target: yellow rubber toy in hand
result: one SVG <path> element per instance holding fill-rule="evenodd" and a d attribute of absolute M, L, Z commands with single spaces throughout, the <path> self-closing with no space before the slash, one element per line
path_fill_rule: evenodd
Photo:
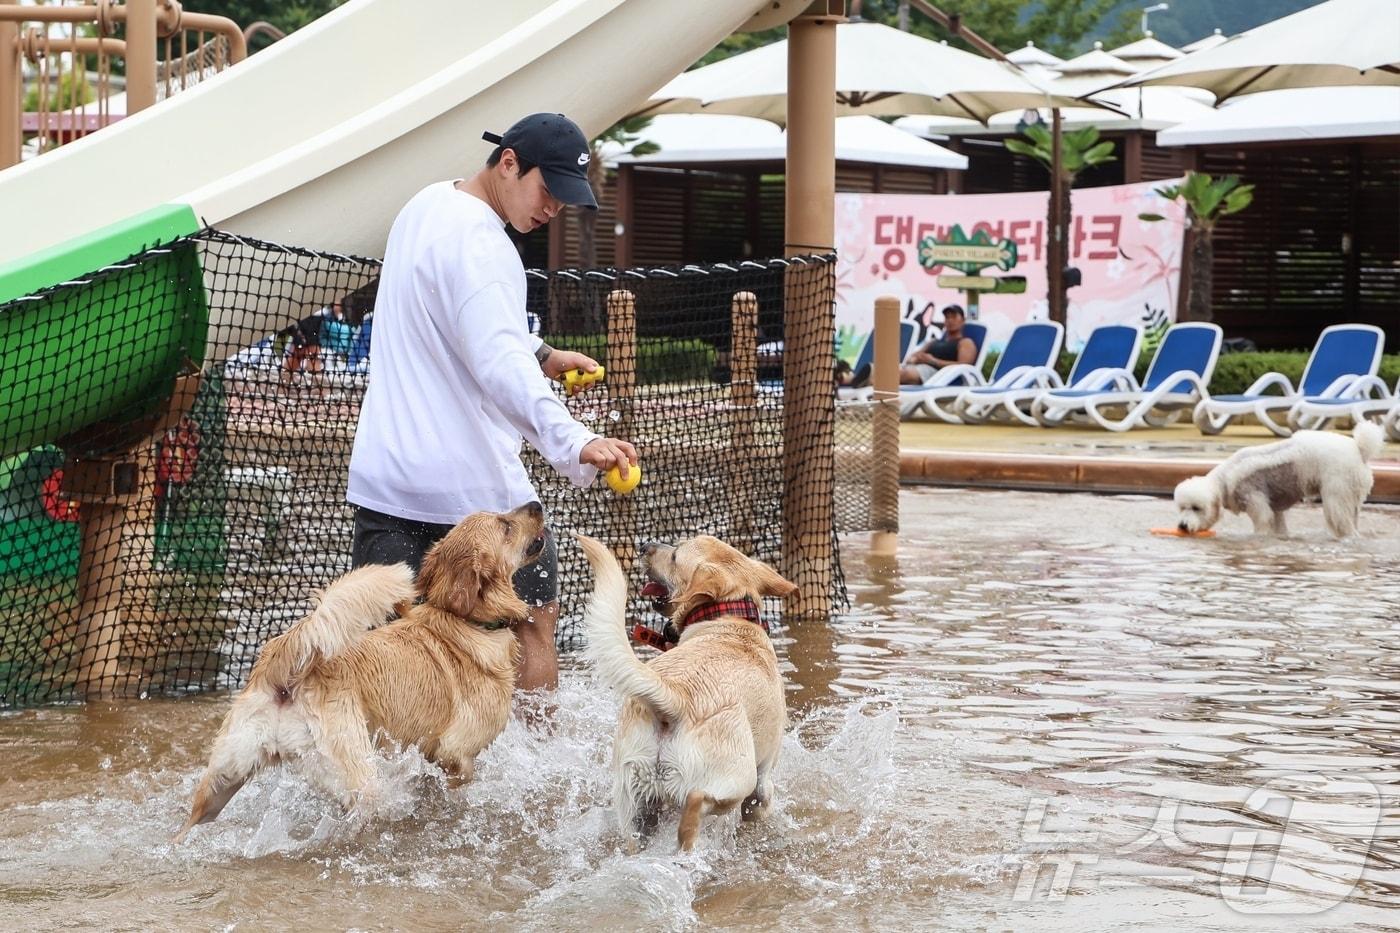
<path fill-rule="evenodd" d="M 603 380 L 605 373 L 604 366 L 600 365 L 592 372 L 588 372 L 581 368 L 567 370 L 559 375 L 558 380 L 564 385 L 569 396 L 575 395 L 595 383 Z"/>
<path fill-rule="evenodd" d="M 612 490 L 619 494 L 628 494 L 638 486 L 642 479 L 641 467 L 637 464 L 629 464 L 628 473 L 625 479 L 621 476 L 619 467 L 615 466 L 609 469 L 605 474 L 605 481 Z"/>

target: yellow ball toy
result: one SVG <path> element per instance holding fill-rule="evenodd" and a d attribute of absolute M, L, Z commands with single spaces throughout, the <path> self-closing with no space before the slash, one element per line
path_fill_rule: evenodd
<path fill-rule="evenodd" d="M 590 373 L 580 368 L 571 369 L 561 373 L 558 379 L 565 387 L 567 392 L 571 397 L 596 382 L 603 380 L 605 373 L 603 365 L 599 365 L 595 371 Z"/>
<path fill-rule="evenodd" d="M 605 480 L 610 488 L 619 494 L 627 494 L 637 487 L 641 481 L 642 475 L 640 465 L 630 463 L 627 477 L 623 479 L 617 466 L 610 468 L 605 474 Z"/>

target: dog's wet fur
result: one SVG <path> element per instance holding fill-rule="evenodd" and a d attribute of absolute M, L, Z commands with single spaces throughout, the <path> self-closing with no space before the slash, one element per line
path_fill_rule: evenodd
<path fill-rule="evenodd" d="M 578 537 L 595 572 L 595 589 L 585 614 L 586 656 L 600 677 L 625 698 L 614 743 L 613 762 L 614 802 L 619 823 L 632 849 L 654 829 L 664 807 L 680 807 L 679 848 L 692 851 L 703 816 L 740 808 L 745 820 L 761 816 L 774 796 L 772 777 L 787 722 L 784 689 L 774 650 L 764 629 L 748 619 L 722 616 L 683 627 L 677 646 L 644 664 L 635 654 L 625 635 L 626 580 L 614 555 L 599 541 Z M 770 568 L 711 536 L 698 536 L 674 546 L 648 545 L 643 556 L 650 579 L 666 591 L 673 621 L 678 626 L 694 608 L 717 601 L 789 596 L 796 588 Z"/>
<path fill-rule="evenodd" d="M 263 647 L 246 686 L 233 703 L 214 741 L 209 764 L 196 789 L 189 817 L 176 838 L 183 839 L 193 826 L 215 819 L 236 793 L 260 768 L 293 762 L 348 809 L 372 815 L 375 796 L 373 758 L 377 744 L 417 748 L 457 780 L 470 780 L 476 755 L 505 728 L 517 667 L 517 643 L 510 626 L 526 619 L 527 607 L 514 591 L 511 575 L 541 553 L 544 512 L 536 502 L 508 513 L 477 513 L 463 520 L 426 553 L 417 581 L 406 564 L 361 567 L 332 582 L 320 595 L 312 612 Z M 395 612 L 403 618 L 383 625 Z"/>

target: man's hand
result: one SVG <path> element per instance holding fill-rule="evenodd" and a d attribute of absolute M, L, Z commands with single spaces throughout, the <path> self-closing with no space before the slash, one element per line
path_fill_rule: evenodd
<path fill-rule="evenodd" d="M 638 456 L 633 444 L 618 439 L 599 437 L 585 445 L 580 454 L 580 462 L 592 465 L 600 471 L 605 471 L 615 466 L 619 468 L 620 478 L 627 479 L 629 467 L 638 463 Z"/>
<path fill-rule="evenodd" d="M 595 360 L 579 352 L 556 349 L 552 349 L 551 354 L 541 363 L 541 369 L 548 378 L 557 379 L 564 373 L 573 369 L 581 369 L 587 372 L 593 372 L 597 370 L 598 364 Z M 575 390 L 574 395 L 586 390 L 587 386 L 580 386 Z"/>

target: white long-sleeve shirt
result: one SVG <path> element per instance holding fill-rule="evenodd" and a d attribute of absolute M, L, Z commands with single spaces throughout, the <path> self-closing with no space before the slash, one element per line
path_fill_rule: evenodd
<path fill-rule="evenodd" d="M 558 471 L 580 487 L 590 485 L 598 471 L 578 461 L 582 448 L 597 436 L 571 417 L 546 381 L 534 354 L 541 341 L 529 333 L 525 309 L 526 283 L 523 265 L 498 216 L 486 203 L 445 181 L 425 187 L 402 209 L 391 228 L 376 300 L 369 384 L 362 406 L 349 469 L 348 501 L 380 512 L 429 523 L 452 524 L 475 511 L 506 511 L 538 498 L 519 456 L 522 436 Z"/>

